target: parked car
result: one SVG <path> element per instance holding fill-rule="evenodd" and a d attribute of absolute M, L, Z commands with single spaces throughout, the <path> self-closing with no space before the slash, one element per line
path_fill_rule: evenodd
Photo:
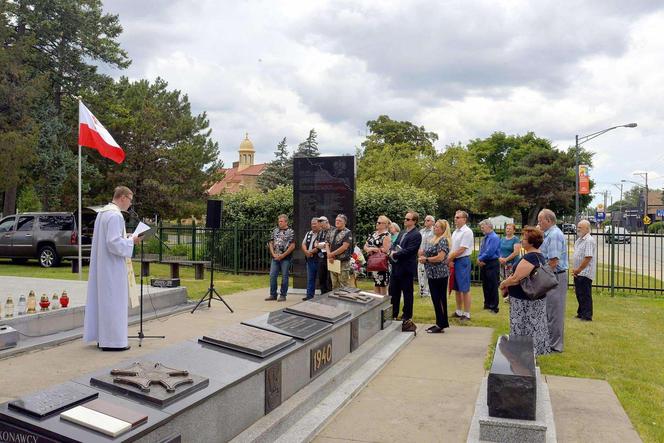
<path fill-rule="evenodd" d="M 613 229 L 614 231 L 612 236 L 611 231 L 611 226 L 605 226 L 604 230 L 604 234 L 605 243 L 624 243 L 631 244 L 631 237 L 628 231 L 623 227 L 614 227 Z"/>
<path fill-rule="evenodd" d="M 561 229 L 563 233 L 568 234 L 576 234 L 577 230 L 575 225 L 571 223 L 563 223 Z"/>
<path fill-rule="evenodd" d="M 78 255 L 78 237 L 76 219 L 76 214 L 69 212 L 33 212 L 13 215 L 5 217 L 0 220 L 0 257 L 9 258 L 18 263 L 25 262 L 29 259 L 36 258 L 42 267 L 47 267 L 57 266 L 63 257 Z M 91 227 L 83 237 L 82 254 L 89 258 L 92 233 Z M 87 220 L 89 227 L 90 214 L 88 214 Z M 86 226 L 85 218 L 82 226 Z M 95 218 L 97 212 L 93 211 Z M 91 222 L 94 224 L 94 217 Z"/>

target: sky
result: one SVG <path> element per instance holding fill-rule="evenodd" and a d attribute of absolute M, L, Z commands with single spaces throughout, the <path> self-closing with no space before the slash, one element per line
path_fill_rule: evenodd
<path fill-rule="evenodd" d="M 125 71 L 102 66 L 102 71 L 116 78 L 124 75 L 134 80 L 164 78 L 171 88 L 187 93 L 194 112 L 208 112 L 213 139 L 219 142 L 221 157 L 227 166 L 237 159 L 237 148 L 247 132 L 256 150 L 256 162 L 271 161 L 278 142 L 285 136 L 291 150 L 307 137 L 310 129 L 315 127 L 322 155 L 352 154 L 366 137 L 366 122 L 382 115 L 420 125 L 440 136 L 436 148 L 441 151 L 448 145 L 490 136 L 495 130 L 515 135 L 533 131 L 562 150 L 574 144 L 575 135 L 585 136 L 610 127 L 636 122 L 638 128 L 618 128 L 582 145 L 596 154 L 590 174 L 596 185 L 594 192 L 609 191 L 608 202 L 619 200 L 621 179 L 644 184 L 644 177 L 634 172 L 647 172 L 650 188 L 664 188 L 664 32 L 664 2 L 653 0 L 603 0 L 569 1 L 473 0 L 353 1 L 105 0 L 104 11 L 118 15 L 124 30 L 119 40 L 133 62 Z M 626 181 L 624 189 L 636 186 Z"/>

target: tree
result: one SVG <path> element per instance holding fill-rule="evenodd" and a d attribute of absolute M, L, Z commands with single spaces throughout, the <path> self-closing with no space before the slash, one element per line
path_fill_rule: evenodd
<path fill-rule="evenodd" d="M 286 136 L 278 144 L 275 153 L 275 160 L 268 163 L 265 169 L 258 179 L 257 184 L 262 191 L 266 191 L 277 188 L 279 186 L 287 186 L 292 185 L 293 177 L 293 161 L 290 155 L 289 156 Z"/>
<path fill-rule="evenodd" d="M 574 212 L 575 197 L 575 147 L 565 151 L 559 151 L 552 146 L 549 140 L 541 138 L 530 132 L 522 136 L 516 135 L 508 136 L 501 132 L 496 132 L 486 139 L 475 139 L 468 143 L 468 150 L 480 164 L 486 167 L 491 174 L 491 182 L 478 197 L 478 204 L 486 211 L 496 211 L 511 215 L 519 214 L 523 224 L 535 224 L 538 211 L 547 206 L 559 214 Z M 592 155 L 580 147 L 579 157 L 582 163 L 591 165 Z M 581 208 L 590 203 L 592 196 L 581 196 Z"/>
<path fill-rule="evenodd" d="M 96 151 L 86 150 L 87 160 L 99 170 L 102 178 L 98 181 L 88 180 L 94 198 L 88 199 L 88 203 L 104 203 L 112 192 L 114 186 L 121 184 L 131 187 L 136 196 L 135 203 L 138 213 L 147 216 L 158 214 L 162 217 L 186 217 L 203 214 L 206 187 L 220 179 L 218 171 L 223 166 L 218 157 L 218 144 L 210 139 L 211 132 L 206 114 L 192 115 L 188 97 L 177 90 L 168 90 L 168 83 L 159 77 L 152 83 L 146 80 L 132 82 L 123 76 L 117 83 L 109 83 L 97 93 L 86 98 L 91 110 L 106 127 L 126 153 L 126 161 L 118 165 L 98 155 Z"/>
<path fill-rule="evenodd" d="M 318 149 L 318 143 L 316 139 L 317 135 L 316 131 L 312 127 L 306 140 L 299 144 L 297 149 L 294 155 L 302 157 L 317 157 L 320 155 Z"/>
<path fill-rule="evenodd" d="M 35 158 L 35 146 L 38 140 L 39 126 L 31 114 L 43 88 L 42 78 L 29 66 L 32 59 L 31 48 L 33 40 L 27 37 L 19 38 L 10 26 L 6 12 L 7 5 L 3 2 L 0 8 L 0 192 L 4 192 L 3 215 L 14 214 L 17 202 L 18 184 L 30 179 L 26 169 Z"/>

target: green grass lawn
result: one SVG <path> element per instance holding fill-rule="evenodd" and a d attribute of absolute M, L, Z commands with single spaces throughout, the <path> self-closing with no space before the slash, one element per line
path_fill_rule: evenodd
<path fill-rule="evenodd" d="M 656 296 L 619 295 L 610 298 L 608 291 L 594 291 L 594 322 L 582 322 L 575 319 L 577 304 L 574 294 L 570 290 L 567 301 L 567 315 L 565 329 L 565 352 L 538 357 L 538 364 L 544 374 L 603 379 L 609 382 L 643 440 L 649 442 L 664 442 L 664 353 L 661 342 L 664 335 L 664 297 Z M 496 340 L 501 335 L 509 332 L 509 305 L 501 302 L 501 309 L 499 315 L 483 311 L 481 288 L 473 286 L 472 291 L 473 297 L 472 320 L 468 326 L 486 326 L 494 329 L 494 340 L 487 350 L 486 367 L 490 365 Z M 34 261 L 24 265 L 14 265 L 6 260 L 0 260 L 0 275 L 48 278 L 77 279 L 77 274 L 71 274 L 68 266 L 43 270 Z M 236 275 L 224 273 L 215 273 L 215 285 L 222 295 L 268 286 L 268 275 Z M 206 271 L 206 280 L 193 280 L 193 269 L 181 267 L 182 285 L 187 286 L 190 299 L 198 299 L 204 295 L 209 284 L 209 275 Z M 414 320 L 419 323 L 433 323 L 434 312 L 429 298 L 421 298 L 415 295 Z M 151 276 L 168 276 L 169 270 L 167 265 L 151 264 Z M 373 281 L 363 279 L 359 283 L 360 288 L 372 290 Z M 450 311 L 454 309 L 454 297 L 447 300 Z M 452 319 L 450 324 L 459 325 L 457 319 Z M 135 264 L 135 271 L 138 276 L 139 266 Z"/>

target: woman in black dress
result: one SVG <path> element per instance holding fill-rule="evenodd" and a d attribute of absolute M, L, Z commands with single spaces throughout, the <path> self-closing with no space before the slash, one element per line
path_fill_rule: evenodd
<path fill-rule="evenodd" d="M 427 333 L 443 333 L 445 328 L 449 327 L 448 319 L 446 290 L 448 285 L 449 271 L 447 260 L 447 256 L 449 252 L 449 246 L 451 242 L 449 222 L 441 219 L 435 222 L 433 229 L 433 237 L 430 242 L 425 245 L 424 251 L 424 255 L 419 258 L 419 262 L 424 264 L 437 323 L 427 329 Z"/>
<path fill-rule="evenodd" d="M 376 224 L 376 230 L 368 238 L 364 246 L 364 251 L 370 255 L 380 251 L 387 254 L 391 246 L 391 238 L 388 229 L 391 222 L 386 216 L 382 215 L 378 217 Z M 390 274 L 389 271 L 374 271 L 371 273 L 375 284 L 374 293 L 382 295 L 387 295 Z"/>

